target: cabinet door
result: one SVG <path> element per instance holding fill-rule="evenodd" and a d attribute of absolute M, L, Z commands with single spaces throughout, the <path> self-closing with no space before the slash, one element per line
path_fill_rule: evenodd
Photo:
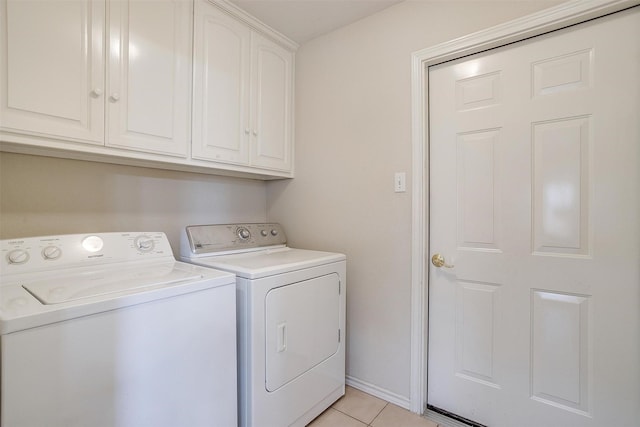
<path fill-rule="evenodd" d="M 124 1 L 116 0 L 108 3 L 110 24 L 109 29 L 107 80 L 107 122 L 106 145 L 124 148 L 185 157 L 188 151 L 190 129 L 191 3 L 183 0 Z"/>
<path fill-rule="evenodd" d="M 252 68 L 254 85 L 252 92 L 253 116 L 251 159 L 252 165 L 270 169 L 290 171 L 292 162 L 292 130 L 293 54 L 279 45 L 254 32 L 253 37 L 253 61 Z"/>
<path fill-rule="evenodd" d="M 104 27 L 104 2 L 99 0 L 65 1 L 48 1 L 0 0 L 0 33 L 2 37 L 0 44 L 0 125 L 3 131 L 62 138 L 69 140 L 102 144 L 104 121 L 104 54 L 103 49 Z"/>
<path fill-rule="evenodd" d="M 201 159 L 248 165 L 249 161 L 249 105 L 251 32 L 249 28 L 205 1 L 195 1 L 194 43 L 194 88 L 192 157 Z"/>

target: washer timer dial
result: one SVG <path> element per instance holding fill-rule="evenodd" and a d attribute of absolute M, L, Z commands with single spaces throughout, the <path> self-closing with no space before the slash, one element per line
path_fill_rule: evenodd
<path fill-rule="evenodd" d="M 41 253 L 42 253 L 42 257 L 46 260 L 55 260 L 61 257 L 62 253 L 62 249 L 56 246 L 51 245 L 44 248 Z"/>
<path fill-rule="evenodd" d="M 155 248 L 155 244 L 154 240 L 150 237 L 145 235 L 144 235 L 137 237 L 135 240 L 135 245 L 138 250 L 142 252 L 150 252 Z"/>
<path fill-rule="evenodd" d="M 16 249 L 11 251 L 10 251 L 7 256 L 7 261 L 8 259 L 9 264 L 22 264 L 26 263 L 29 259 L 30 257 L 29 253 L 25 250 L 21 249 Z"/>
<path fill-rule="evenodd" d="M 247 228 L 243 227 L 239 227 L 236 231 L 237 236 L 242 240 L 244 241 L 248 240 L 251 236 L 251 234 L 249 230 Z"/>

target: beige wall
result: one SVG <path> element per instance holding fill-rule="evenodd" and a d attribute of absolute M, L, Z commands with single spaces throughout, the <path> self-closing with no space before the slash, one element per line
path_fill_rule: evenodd
<path fill-rule="evenodd" d="M 349 26 L 308 42 L 296 54 L 296 180 L 267 183 L 268 220 L 284 223 L 292 246 L 338 251 L 347 253 L 347 373 L 351 377 L 407 401 L 410 393 L 410 323 L 411 161 L 410 60 L 412 52 L 560 3 L 540 1 L 406 1 Z M 393 193 L 393 174 L 402 171 L 407 173 L 407 193 Z"/>
<path fill-rule="evenodd" d="M 72 233 L 115 231 L 164 231 L 169 237 L 174 253 L 178 254 L 181 227 L 191 224 L 237 222 L 258 222 L 266 220 L 266 195 L 264 182 L 180 172 L 6 153 L 0 153 L 0 238 L 6 238 Z"/>

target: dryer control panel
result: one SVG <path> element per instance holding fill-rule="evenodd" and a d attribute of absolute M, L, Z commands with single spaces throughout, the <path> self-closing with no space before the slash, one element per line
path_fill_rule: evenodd
<path fill-rule="evenodd" d="M 103 233 L 66 235 L 9 239 L 0 241 L 0 275 L 39 271 L 87 265 L 129 261 L 145 259 L 173 258 L 171 247 L 165 234 L 161 232 L 130 232 L 126 233 Z"/>
<path fill-rule="evenodd" d="M 275 223 L 239 223 L 233 224 L 193 225 L 186 227 L 181 247 L 181 255 L 188 257 L 198 254 L 207 254 L 223 252 L 243 251 L 254 248 L 262 248 L 270 246 L 286 245 L 286 237 L 282 225 Z"/>

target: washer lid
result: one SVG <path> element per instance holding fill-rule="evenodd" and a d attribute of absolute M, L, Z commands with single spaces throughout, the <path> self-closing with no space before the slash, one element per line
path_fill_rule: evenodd
<path fill-rule="evenodd" d="M 203 275 L 191 271 L 175 268 L 175 263 L 155 263 L 143 266 L 139 265 L 129 267 L 94 269 L 78 273 L 52 276 L 25 284 L 21 286 L 43 304 L 56 304 L 75 301 L 81 299 L 119 293 L 138 292 L 143 288 L 159 287 L 184 282 L 201 279 Z"/>
<path fill-rule="evenodd" d="M 192 258 L 187 260 L 197 264 L 215 268 L 234 273 L 241 278 L 255 279 L 317 266 L 345 260 L 345 254 L 316 251 L 285 247 L 283 248 L 263 250 L 252 252 L 200 258 Z"/>

